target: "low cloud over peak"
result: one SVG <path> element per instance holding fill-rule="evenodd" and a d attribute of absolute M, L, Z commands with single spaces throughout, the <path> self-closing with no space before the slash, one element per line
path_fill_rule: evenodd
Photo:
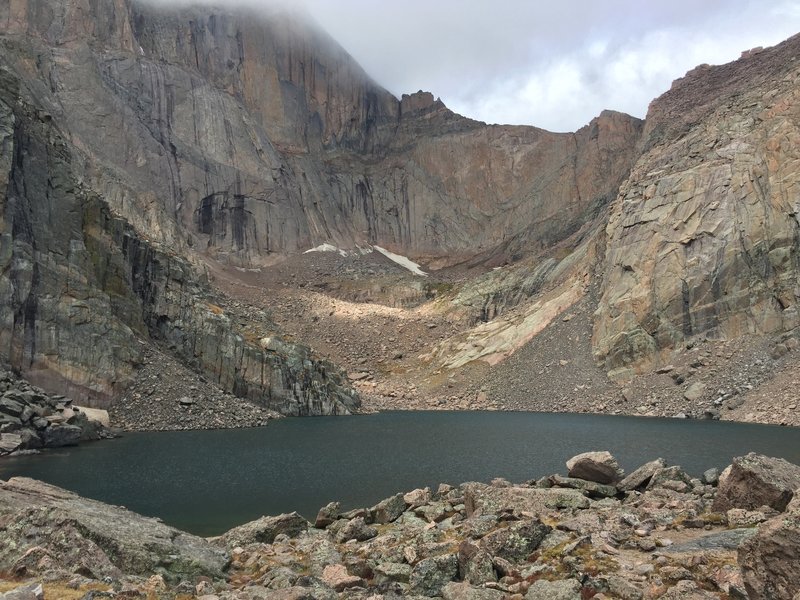
<path fill-rule="evenodd" d="M 307 13 L 359 61 L 375 80 L 398 96 L 421 89 L 430 90 L 456 112 L 487 122 L 528 124 L 558 131 L 576 130 L 607 107 L 644 118 L 649 101 L 668 89 L 672 81 L 700 63 L 720 64 L 737 58 L 743 49 L 773 45 L 797 32 L 800 21 L 800 0 L 778 0 L 766 3 L 751 0 L 659 1 L 644 3 L 627 0 L 569 0 L 547 4 L 519 0 L 462 2 L 458 0 L 408 0 L 402 3 L 377 3 L 372 0 L 296 0 L 290 3 L 277 0 L 217 0 L 214 5 L 245 5 L 269 9 L 278 5 Z M 151 2 L 174 6 L 174 0 L 147 0 Z"/>

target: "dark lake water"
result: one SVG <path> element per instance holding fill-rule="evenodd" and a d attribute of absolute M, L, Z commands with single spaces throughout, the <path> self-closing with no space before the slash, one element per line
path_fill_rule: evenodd
<path fill-rule="evenodd" d="M 320 506 L 336 499 L 346 508 L 368 506 L 394 493 L 443 482 L 454 484 L 502 477 L 517 482 L 565 471 L 564 461 L 578 453 L 591 450 L 610 450 L 627 471 L 660 456 L 697 476 L 710 467 L 726 467 L 733 457 L 754 451 L 800 463 L 800 428 L 706 421 L 564 414 L 484 412 L 390 412 L 367 416 L 284 419 L 258 429 L 127 434 L 119 439 L 0 461 L 0 479 L 21 475 L 37 478 L 112 504 L 122 505 L 143 514 L 161 517 L 165 522 L 201 535 L 213 535 L 257 517 L 296 510 L 312 520 Z"/>

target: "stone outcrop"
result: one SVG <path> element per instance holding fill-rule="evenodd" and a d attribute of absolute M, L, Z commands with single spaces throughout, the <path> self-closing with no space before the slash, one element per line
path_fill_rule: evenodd
<path fill-rule="evenodd" d="M 728 338 L 754 333 L 772 333 L 798 327 L 798 255 L 798 187 L 800 179 L 798 147 L 800 103 L 800 66 L 795 59 L 800 41 L 797 35 L 783 43 L 723 66 L 702 66 L 690 72 L 650 105 L 640 148 L 642 152 L 611 208 L 608 224 L 603 291 L 595 321 L 594 342 L 597 358 L 619 376 L 626 376 L 666 361 L 670 351 L 696 335 Z"/>
<path fill-rule="evenodd" d="M 26 478 L 14 478 L 0 484 L 0 570 L 20 576 L 34 576 L 46 569 L 67 578 L 77 572 L 99 580 L 105 577 L 119 578 L 122 574 L 143 575 L 159 574 L 172 581 L 200 576 L 221 577 L 228 560 L 227 554 L 204 539 L 181 532 L 165 525 L 157 519 L 143 517 L 124 509 L 85 499 L 65 490 Z"/>

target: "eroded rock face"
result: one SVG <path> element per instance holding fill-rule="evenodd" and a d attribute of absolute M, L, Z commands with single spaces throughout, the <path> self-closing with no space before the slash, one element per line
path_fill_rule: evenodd
<path fill-rule="evenodd" d="M 795 38 L 725 66 L 696 68 L 650 105 L 641 147 L 642 153 L 613 205 L 606 232 L 608 241 L 603 292 L 595 320 L 594 343 L 597 357 L 611 371 L 627 374 L 653 366 L 664 353 L 698 334 L 727 337 L 784 330 L 798 326 L 799 225 L 797 220 L 800 179 L 800 126 L 800 67 L 793 58 L 800 47 L 800 38 Z"/>

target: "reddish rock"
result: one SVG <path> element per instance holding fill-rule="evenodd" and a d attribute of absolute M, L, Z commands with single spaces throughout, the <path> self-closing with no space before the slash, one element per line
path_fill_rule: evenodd
<path fill-rule="evenodd" d="M 773 458 L 751 453 L 743 457 L 737 457 L 721 476 L 717 493 L 711 510 L 717 512 L 725 512 L 732 508 L 740 508 L 748 510 L 754 510 L 766 505 L 778 511 L 784 511 L 794 495 L 794 490 L 800 488 L 800 467 L 780 458 Z"/>
<path fill-rule="evenodd" d="M 793 600 L 800 591 L 800 514 L 794 513 L 779 516 L 760 526 L 757 534 L 749 539 L 740 546 L 738 552 L 738 559 L 747 592 L 750 598 L 777 600 Z"/>

